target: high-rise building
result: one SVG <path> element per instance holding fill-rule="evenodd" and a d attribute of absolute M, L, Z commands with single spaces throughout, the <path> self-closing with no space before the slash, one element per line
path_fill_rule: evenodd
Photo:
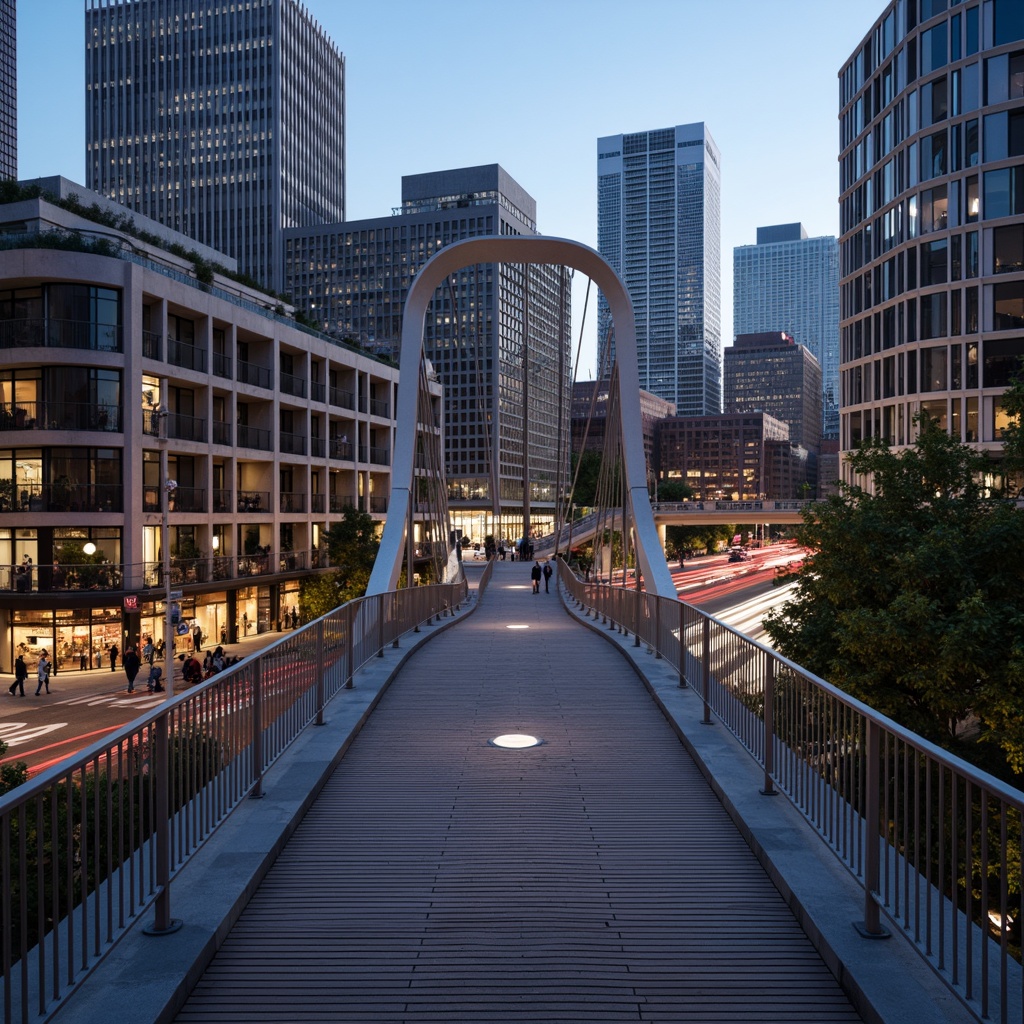
<path fill-rule="evenodd" d="M 91 189 L 237 259 L 240 271 L 279 292 L 282 279 L 281 229 L 343 220 L 345 215 L 345 64 L 342 54 L 297 0 L 249 0 L 245 3 L 209 3 L 198 0 L 86 0 L 86 183 Z"/>
<path fill-rule="evenodd" d="M 1005 420 L 1000 399 L 1024 356 L 1024 6 L 1017 0 L 949 5 L 943 0 L 889 3 L 840 73 L 841 197 L 841 449 L 848 452 L 864 437 L 877 436 L 896 447 L 914 443 L 916 415 L 924 413 L 959 440 L 998 452 Z"/>
<path fill-rule="evenodd" d="M 597 147 L 598 210 L 598 251 L 621 276 L 628 289 L 636 315 L 640 387 L 676 405 L 679 416 L 717 414 L 721 411 L 721 352 L 720 153 L 704 122 L 676 127 L 600 138 Z M 609 372 L 614 352 L 614 338 L 609 336 L 611 321 L 608 305 L 600 295 L 598 313 L 599 376 Z"/>
<path fill-rule="evenodd" d="M 757 228 L 756 244 L 733 248 L 734 335 L 782 332 L 790 335 L 813 354 L 821 368 L 823 393 L 822 436 L 839 437 L 839 246 L 835 236 L 809 238 L 801 223 Z"/>
<path fill-rule="evenodd" d="M 0 178 L 13 179 L 17 178 L 17 88 L 16 65 L 16 0 L 0 0 Z"/>
<path fill-rule="evenodd" d="M 568 273 L 563 267 L 505 264 L 464 267 L 436 292 L 425 319 L 424 346 L 445 394 L 446 468 L 453 525 L 476 540 L 489 533 L 513 538 L 521 534 L 526 484 L 536 526 L 552 523 L 557 492 L 567 479 L 571 362 L 571 308 Z M 402 206 L 392 216 L 286 231 L 286 289 L 326 333 L 379 354 L 394 357 L 398 355 L 405 298 L 414 275 L 433 254 L 455 241 L 486 235 L 536 235 L 536 201 L 497 163 L 402 177 Z M 524 345 L 523 322 L 528 323 L 528 344 Z M 497 505 L 499 523 L 492 520 Z"/>
<path fill-rule="evenodd" d="M 822 371 L 814 355 L 784 331 L 737 335 L 734 345 L 725 348 L 723 378 L 726 413 L 765 412 L 789 426 L 791 439 L 814 453 L 819 450 L 822 434 Z"/>

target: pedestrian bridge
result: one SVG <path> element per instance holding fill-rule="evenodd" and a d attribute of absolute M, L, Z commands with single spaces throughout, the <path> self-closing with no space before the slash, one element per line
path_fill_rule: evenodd
<path fill-rule="evenodd" d="M 495 562 L 469 567 L 477 585 L 438 607 L 404 608 L 398 594 L 370 600 L 291 634 L 235 669 L 177 697 L 108 746 L 34 781 L 30 800 L 2 799 L 5 879 L 20 875 L 10 841 L 34 806 L 60 823 L 49 859 L 34 858 L 30 837 L 13 847 L 38 878 L 78 871 L 96 884 L 35 947 L 9 936 L 61 903 L 35 905 L 18 882 L 5 891 L 4 1019 L 131 1022 L 300 1021 L 966 1021 L 982 1003 L 980 973 L 968 989 L 963 976 L 978 951 L 956 909 L 908 882 L 909 865 L 883 852 L 866 898 L 862 878 L 869 841 L 844 783 L 823 770 L 824 733 L 804 736 L 805 758 L 759 736 L 742 707 L 776 708 L 778 737 L 794 728 L 795 689 L 773 693 L 782 673 L 765 670 L 767 653 L 684 605 L 575 581 L 562 566 L 559 592 L 532 594 L 527 565 Z M 161 800 L 147 756 L 167 723 L 173 756 L 166 840 L 139 824 Z M 75 780 L 105 779 L 88 790 L 98 804 L 136 773 L 143 798 L 136 814 L 91 817 Z M 958 983 L 943 979 L 901 924 L 903 914 L 933 936 L 960 971 Z M 991 972 L 1010 980 L 1009 1019 L 1019 1019 L 1017 962 L 992 955 Z M 495 744 L 502 734 L 533 735 L 538 745 L 509 749 Z M 834 708 L 822 702 L 815 713 L 834 720 Z M 897 919 L 872 917 L 880 903 Z"/>

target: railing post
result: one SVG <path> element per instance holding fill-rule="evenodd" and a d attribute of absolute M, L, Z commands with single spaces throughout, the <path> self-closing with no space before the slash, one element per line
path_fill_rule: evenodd
<path fill-rule="evenodd" d="M 377 650 L 377 658 L 384 658 L 384 648 L 386 644 L 385 633 L 384 604 L 384 595 L 375 595 L 374 600 L 376 608 L 378 629 Z"/>
<path fill-rule="evenodd" d="M 262 703 L 262 656 L 257 656 L 253 663 L 252 686 L 252 742 L 251 746 L 254 784 L 250 797 L 254 799 L 263 798 L 263 726 Z"/>
<path fill-rule="evenodd" d="M 879 908 L 875 893 L 879 892 L 880 868 L 880 725 L 869 719 L 866 724 L 866 762 L 864 774 L 865 790 L 865 839 L 866 847 L 864 865 L 864 921 L 855 925 L 862 936 L 870 938 L 889 938 L 889 932 L 881 925 Z"/>
<path fill-rule="evenodd" d="M 156 848 L 155 879 L 157 895 L 155 903 L 155 917 L 153 925 L 144 929 L 146 935 L 156 936 L 170 934 L 180 929 L 183 923 L 170 917 L 171 836 L 169 819 L 171 775 L 173 768 L 171 763 L 169 737 L 169 714 L 163 713 L 154 722 L 154 755 L 156 763 L 155 824 L 155 840 Z"/>
<path fill-rule="evenodd" d="M 774 765 L 774 708 L 775 686 L 775 663 L 770 654 L 764 652 L 765 668 L 763 684 L 764 704 L 763 716 L 764 720 L 764 783 L 760 793 L 767 796 L 778 795 L 773 783 Z"/>
<path fill-rule="evenodd" d="M 317 673 L 316 682 L 316 704 L 317 708 L 316 725 L 321 726 L 325 724 L 324 716 L 325 698 L 324 644 L 325 628 L 325 622 L 321 619 L 316 624 L 315 636 L 316 635 L 314 658 Z"/>
<path fill-rule="evenodd" d="M 355 656 L 354 643 L 354 635 L 355 617 L 353 603 L 345 604 L 346 622 L 346 675 L 345 688 L 352 689 L 354 684 L 354 660 Z M 381 646 L 380 656 L 383 656 Z M 379 605 L 379 599 L 375 602 Z"/>
<path fill-rule="evenodd" d="M 705 615 L 703 620 L 702 682 L 703 715 L 702 724 L 711 725 L 709 696 L 710 684 L 711 634 L 711 619 Z"/>
<path fill-rule="evenodd" d="M 654 598 L 655 615 L 654 638 L 653 646 L 656 660 L 662 659 L 663 655 L 660 649 L 661 639 L 661 614 L 662 598 Z"/>
<path fill-rule="evenodd" d="M 678 642 L 679 646 L 679 688 L 686 688 L 688 684 L 685 673 L 686 667 L 687 649 L 685 641 L 685 603 L 677 599 L 679 610 L 678 620 L 679 628 Z"/>
<path fill-rule="evenodd" d="M 395 632 L 392 643 L 392 647 L 396 649 L 399 648 L 399 639 L 400 635 L 398 613 L 398 591 L 393 591 L 391 599 L 391 619 L 393 628 Z"/>

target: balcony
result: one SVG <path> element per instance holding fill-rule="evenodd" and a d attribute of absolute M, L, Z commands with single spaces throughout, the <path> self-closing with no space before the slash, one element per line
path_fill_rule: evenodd
<path fill-rule="evenodd" d="M 239 491 L 237 498 L 237 511 L 241 513 L 272 513 L 270 492 L 262 491 Z"/>
<path fill-rule="evenodd" d="M 121 411 L 117 405 L 65 402 L 59 400 L 52 402 L 22 402 L 15 405 L 0 403 L 0 430 L 32 430 L 36 429 L 119 432 L 121 428 Z"/>
<path fill-rule="evenodd" d="M 355 405 L 355 397 L 353 393 L 342 388 L 331 387 L 329 392 L 330 396 L 330 404 L 339 408 L 354 409 Z"/>
<path fill-rule="evenodd" d="M 171 496 L 170 511 L 179 512 L 202 513 L 207 512 L 206 501 L 206 492 L 204 488 L 183 487 L 179 485 Z"/>
<path fill-rule="evenodd" d="M 282 492 L 280 495 L 280 511 L 283 513 L 305 513 L 306 509 L 306 494 L 298 492 Z"/>
<path fill-rule="evenodd" d="M 205 419 L 175 413 L 171 413 L 168 418 L 168 437 L 181 440 L 201 442 L 206 442 L 207 438 L 206 423 Z"/>
<path fill-rule="evenodd" d="M 168 338 L 167 362 L 172 365 L 200 372 L 206 372 L 206 351 L 194 345 Z"/>
<path fill-rule="evenodd" d="M 213 421 L 213 443 L 230 447 L 233 443 L 232 434 L 232 427 L 231 422 Z"/>
<path fill-rule="evenodd" d="M 16 565 L 0 566 L 0 588 L 22 593 L 62 591 L 101 591 L 120 590 L 123 586 L 123 573 L 121 565 L 103 561 L 80 564 L 60 564 L 32 566 Z"/>
<path fill-rule="evenodd" d="M 123 491 L 120 485 L 80 484 L 65 477 L 47 484 L 29 484 L 0 479 L 0 513 L 51 512 L 122 512 Z"/>
<path fill-rule="evenodd" d="M 314 514 L 324 514 L 326 506 L 325 495 L 322 493 L 315 493 L 310 496 L 310 511 Z"/>
<path fill-rule="evenodd" d="M 283 454 L 306 455 L 306 439 L 304 435 L 281 432 L 279 436 L 279 451 Z"/>
<path fill-rule="evenodd" d="M 279 392 L 301 398 L 306 398 L 306 383 L 303 378 L 287 373 L 281 372 L 279 375 Z"/>
<path fill-rule="evenodd" d="M 271 434 L 269 430 L 238 424 L 237 429 L 237 446 L 264 451 L 272 451 Z"/>
<path fill-rule="evenodd" d="M 269 368 L 239 360 L 237 370 L 237 382 L 252 385 L 267 389 L 272 388 L 272 372 Z"/>
<path fill-rule="evenodd" d="M 330 458 L 337 460 L 351 461 L 353 458 L 354 448 L 351 442 L 344 440 L 331 439 L 330 444 Z"/>
<path fill-rule="evenodd" d="M 0 321 L 0 348 L 20 348 L 33 347 L 62 348 L 95 351 L 118 352 L 122 350 L 122 331 L 119 325 L 94 324 L 88 321 L 75 321 L 39 318 Z"/>
<path fill-rule="evenodd" d="M 230 489 L 218 488 L 213 490 L 213 513 L 225 513 L 229 512 L 232 506 L 232 493 Z"/>
<path fill-rule="evenodd" d="M 371 399 L 369 405 L 370 414 L 379 417 L 387 418 L 389 415 L 389 403 L 385 400 L 375 399 Z"/>
<path fill-rule="evenodd" d="M 233 371 L 233 362 L 230 355 L 214 352 L 212 359 L 212 369 L 213 375 L 231 380 Z"/>
<path fill-rule="evenodd" d="M 332 494 L 330 496 L 329 508 L 331 513 L 342 514 L 347 510 L 356 508 L 355 500 L 350 496 L 336 495 Z"/>
<path fill-rule="evenodd" d="M 384 447 L 377 447 L 371 446 L 369 450 L 369 460 L 371 464 L 383 466 L 388 466 L 390 463 L 390 452 L 388 448 Z"/>
<path fill-rule="evenodd" d="M 142 335 L 142 353 L 144 357 L 159 361 L 163 361 L 163 337 L 158 333 L 153 331 L 143 330 Z"/>
<path fill-rule="evenodd" d="M 310 396 L 312 401 L 323 403 L 326 397 L 326 389 L 323 383 L 316 381 L 310 381 Z"/>
<path fill-rule="evenodd" d="M 388 499 L 386 496 L 371 496 L 369 503 L 369 511 L 372 513 L 387 513 Z"/>
<path fill-rule="evenodd" d="M 310 440 L 310 456 L 316 458 L 323 458 L 326 453 L 326 443 L 324 439 L 319 437 L 312 437 Z"/>

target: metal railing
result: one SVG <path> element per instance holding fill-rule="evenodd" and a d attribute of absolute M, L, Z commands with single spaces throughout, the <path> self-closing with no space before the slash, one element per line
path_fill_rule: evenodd
<path fill-rule="evenodd" d="M 414 588 L 352 601 L 236 665 L 217 674 L 0 797 L 0 903 L 4 1024 L 48 1015 L 145 911 L 154 908 L 153 932 L 167 933 L 176 927 L 170 915 L 173 882 L 177 873 L 245 798 L 262 796 L 264 774 L 308 725 L 323 724 L 325 705 L 350 686 L 357 669 L 409 631 L 459 608 L 468 594 L 465 579 L 458 583 Z"/>
<path fill-rule="evenodd" d="M 0 348 L 42 347 L 114 352 L 122 351 L 122 330 L 121 325 L 51 318 L 12 319 L 0 321 Z"/>
<path fill-rule="evenodd" d="M 858 927 L 869 937 L 887 934 L 881 918 L 904 933 L 939 976 L 978 1017 L 1005 1020 L 1022 1020 L 1021 922 L 1024 916 L 1021 840 L 1024 823 L 1024 794 L 925 740 L 756 641 L 676 598 L 660 598 L 642 591 L 580 580 L 560 561 L 560 579 L 573 601 L 602 624 L 634 637 L 634 646 L 644 645 L 679 673 L 680 686 L 690 686 L 703 704 L 703 720 L 723 723 L 763 768 L 763 794 L 783 793 L 864 888 L 864 916 Z"/>
<path fill-rule="evenodd" d="M 273 372 L 270 368 L 238 359 L 237 366 L 237 381 L 244 384 L 248 384 L 268 389 L 272 387 Z"/>

